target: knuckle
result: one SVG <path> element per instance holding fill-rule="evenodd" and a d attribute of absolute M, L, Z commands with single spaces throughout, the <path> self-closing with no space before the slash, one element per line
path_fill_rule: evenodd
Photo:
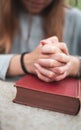
<path fill-rule="evenodd" d="M 59 73 L 62 74 L 63 73 L 62 69 L 59 69 Z"/>
<path fill-rule="evenodd" d="M 61 68 L 58 68 L 58 73 L 60 74 L 64 73 L 63 72 Z"/>
<path fill-rule="evenodd" d="M 52 73 L 49 73 L 49 78 L 51 78 L 51 80 L 54 76 L 54 73 L 50 72 Z"/>

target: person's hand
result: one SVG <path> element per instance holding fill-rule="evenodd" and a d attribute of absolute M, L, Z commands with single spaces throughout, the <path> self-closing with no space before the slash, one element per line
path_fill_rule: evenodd
<path fill-rule="evenodd" d="M 73 56 L 67 55 L 66 55 L 63 53 L 57 53 L 59 54 L 55 54 L 53 58 L 55 59 L 53 60 L 52 58 L 51 60 L 49 59 L 48 58 L 49 62 L 47 62 L 43 59 L 41 59 L 39 60 L 39 64 L 35 64 L 37 74 L 40 79 L 46 82 L 57 81 L 61 80 L 67 77 L 68 76 L 75 76 L 73 77 L 77 76 L 79 69 L 79 64 L 80 66 L 79 60 L 78 58 Z M 47 68 L 44 66 L 48 66 Z"/>
<path fill-rule="evenodd" d="M 41 59 L 45 59 L 45 61 L 47 60 L 50 64 L 49 59 L 53 60 L 52 59 L 54 54 L 61 53 L 61 52 L 67 54 L 68 54 L 67 47 L 66 48 L 65 44 L 61 43 L 59 46 L 58 42 L 58 38 L 57 37 L 53 37 L 45 40 L 42 40 L 37 48 L 32 52 L 28 54 L 26 54 L 24 58 L 24 62 L 28 72 L 31 73 L 36 74 L 38 75 L 35 64 L 37 64 Z M 50 68 L 48 63 L 46 61 L 47 65 L 46 63 L 44 67 L 42 66 L 40 66 L 44 68 L 42 69 L 43 73 L 47 73 L 47 67 Z M 63 64 L 57 61 L 55 61 L 56 66 L 54 67 L 62 66 Z M 49 77 L 50 77 L 55 74 L 53 73 L 55 72 L 53 72 L 48 69 L 48 70 L 50 73 Z M 54 63 L 54 58 L 53 61 Z M 40 78 L 39 75 L 38 77 Z"/>
<path fill-rule="evenodd" d="M 42 50 L 42 54 L 43 53 L 47 54 L 46 53 L 52 54 L 50 53 L 55 53 L 55 49 L 57 49 L 54 47 L 58 47 L 60 50 L 62 52 L 68 55 L 69 53 L 68 54 L 68 49 L 65 43 L 61 42 L 59 42 L 58 38 L 55 36 L 48 38 L 41 41 L 40 44 L 44 46 Z"/>
<path fill-rule="evenodd" d="M 24 58 L 24 62 L 28 72 L 31 73 L 36 74 L 35 68 L 35 64 L 38 63 L 39 60 L 42 59 L 47 59 L 52 57 L 51 54 L 45 53 L 42 52 L 43 46 L 40 44 L 34 51 L 30 53 L 25 55 Z M 55 46 L 53 50 L 54 55 L 55 54 L 59 52 L 61 52 L 61 50 Z M 51 46 L 49 48 L 51 51 Z"/>
<path fill-rule="evenodd" d="M 26 68 L 29 73 L 31 73 L 35 74 L 36 73 L 34 64 L 37 63 L 38 59 L 45 58 L 46 60 L 47 56 L 48 55 L 44 55 L 41 50 L 42 50 L 42 45 L 40 45 L 42 44 L 38 45 L 36 49 L 33 51 L 27 54 L 25 54 L 24 59 L 24 63 Z"/>
<path fill-rule="evenodd" d="M 28 54 L 27 53 L 24 57 L 24 62 L 28 72 L 30 73 L 34 73 L 35 74 L 36 73 L 34 64 L 38 62 L 39 59 L 44 59 L 51 58 L 51 54 L 54 53 L 55 54 L 59 52 L 61 52 L 61 48 L 60 50 L 58 46 L 57 48 L 58 38 L 56 37 L 52 37 L 48 39 L 46 39 L 41 41 L 37 48 L 32 52 Z M 49 46 L 49 50 L 45 48 L 48 48 Z"/>
<path fill-rule="evenodd" d="M 64 43 L 59 42 L 57 37 L 52 37 L 47 39 L 41 41 L 42 46 L 43 45 L 42 49 L 42 53 L 44 54 L 48 54 L 49 56 L 49 58 L 47 59 L 39 59 L 37 65 L 35 62 L 35 66 L 36 70 L 35 70 L 37 74 L 37 76 L 41 79 L 45 81 L 52 81 L 52 79 L 55 80 L 53 78 L 57 75 L 51 70 L 54 69 L 55 67 L 62 66 L 65 64 L 58 61 L 57 62 L 54 58 L 54 54 L 60 53 L 64 53 L 64 54 L 68 55 L 68 50 L 66 44 Z M 51 67 L 53 69 L 50 70 Z"/>
<path fill-rule="evenodd" d="M 54 58 L 56 58 L 54 59 L 60 62 L 65 64 L 62 66 L 57 67 L 52 70 L 52 71 L 56 73 L 57 75 L 55 79 L 56 80 L 58 81 L 63 79 L 67 77 L 67 76 L 76 77 L 77 77 L 79 71 L 80 63 L 79 58 L 74 56 L 68 55 L 66 55 L 62 53 L 58 54 L 56 54 Z"/>

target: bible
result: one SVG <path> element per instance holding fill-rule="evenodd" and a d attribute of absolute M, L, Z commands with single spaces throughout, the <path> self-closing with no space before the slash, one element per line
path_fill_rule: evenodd
<path fill-rule="evenodd" d="M 27 75 L 22 77 L 22 78 L 15 82 L 14 86 L 17 88 L 17 93 L 15 99 L 14 98 L 13 102 L 28 106 L 35 107 L 48 110 L 59 112 L 67 114 L 74 115 L 78 114 L 78 113 L 80 109 L 80 103 L 81 87 L 80 83 L 81 83 L 80 79 L 72 78 L 66 78 L 60 81 L 56 81 L 48 83 L 40 80 L 40 79 L 37 78 L 37 76 L 30 74 Z"/>

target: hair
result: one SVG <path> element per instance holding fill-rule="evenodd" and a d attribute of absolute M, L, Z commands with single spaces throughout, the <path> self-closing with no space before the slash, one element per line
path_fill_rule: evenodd
<path fill-rule="evenodd" d="M 45 11 L 44 9 L 44 27 L 45 37 L 47 38 L 54 35 L 58 37 L 60 42 L 61 40 L 62 42 L 63 37 L 62 39 L 63 33 L 64 19 L 65 15 L 64 6 L 65 5 L 64 0 L 52 0 L 54 1 L 50 4 L 51 5 L 47 7 Z"/>
<path fill-rule="evenodd" d="M 11 47 L 11 45 L 14 35 L 18 32 L 19 28 L 19 14 L 21 10 L 22 8 L 23 10 L 23 7 L 21 1 L 22 0 L 2 0 L 0 4 L 1 11 L 0 14 L 1 19 L 0 20 L 0 47 L 1 45 L 3 46 L 4 44 L 3 50 L 4 48 L 6 49 L 6 53 L 8 53 Z M 44 30 L 45 38 L 47 38 L 54 35 L 58 37 L 61 42 L 62 40 L 63 29 L 64 21 L 64 0 L 53 0 L 53 2 L 46 8 L 42 11 L 42 15 L 44 20 L 43 25 Z"/>

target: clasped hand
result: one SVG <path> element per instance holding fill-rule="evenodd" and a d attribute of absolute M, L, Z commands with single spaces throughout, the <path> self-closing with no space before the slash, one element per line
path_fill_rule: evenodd
<path fill-rule="evenodd" d="M 32 67 L 34 69 L 30 69 L 32 70 L 32 73 L 36 74 L 39 78 L 40 79 L 46 82 L 58 81 L 63 79 L 68 76 L 76 76 L 78 72 L 79 66 L 79 59 L 77 57 L 71 56 L 68 54 L 68 50 L 66 44 L 61 42 L 59 42 L 57 37 L 52 37 L 41 41 L 39 46 L 30 54 L 33 55 L 32 66 L 30 68 Z"/>

